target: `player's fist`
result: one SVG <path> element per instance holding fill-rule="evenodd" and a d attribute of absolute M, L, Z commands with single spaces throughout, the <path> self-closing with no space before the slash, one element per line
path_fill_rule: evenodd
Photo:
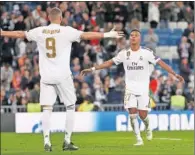
<path fill-rule="evenodd" d="M 185 83 L 185 81 L 182 76 L 181 76 L 177 74 L 175 76 L 180 82 Z"/>
<path fill-rule="evenodd" d="M 86 74 L 91 73 L 94 71 L 90 68 L 91 69 L 86 69 L 82 70 L 80 74 L 82 75 L 80 76 L 85 76 Z"/>

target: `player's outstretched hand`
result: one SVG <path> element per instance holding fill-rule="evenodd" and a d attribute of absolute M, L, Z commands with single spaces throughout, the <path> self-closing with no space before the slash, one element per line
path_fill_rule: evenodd
<path fill-rule="evenodd" d="M 89 73 L 92 73 L 92 69 L 90 68 L 91 69 L 86 69 L 82 70 L 80 74 L 82 75 L 80 76 L 84 76 Z"/>
<path fill-rule="evenodd" d="M 115 29 L 115 25 L 112 30 L 110 32 L 104 33 L 104 37 L 107 38 L 117 38 L 117 39 L 121 38 L 125 36 L 123 31 L 116 31 Z"/>
<path fill-rule="evenodd" d="M 182 76 L 181 76 L 177 74 L 175 76 L 180 82 L 185 83 L 185 81 Z"/>

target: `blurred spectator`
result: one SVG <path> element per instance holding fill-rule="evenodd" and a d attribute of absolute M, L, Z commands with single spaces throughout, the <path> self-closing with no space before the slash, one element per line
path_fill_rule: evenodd
<path fill-rule="evenodd" d="M 162 2 L 159 4 L 160 18 L 160 27 L 163 28 L 168 28 L 168 22 L 169 22 L 171 18 L 172 6 L 172 2 Z"/>
<path fill-rule="evenodd" d="M 18 57 L 20 57 L 24 56 L 24 55 L 26 52 L 26 42 L 25 44 L 24 39 L 18 39 L 17 38 L 16 43 L 15 49 Z"/>
<path fill-rule="evenodd" d="M 167 79 L 164 84 L 163 83 L 160 87 L 159 94 L 159 99 L 160 103 L 165 103 L 169 104 L 171 99 L 171 97 L 173 90 L 172 86 L 171 81 L 170 79 Z"/>
<path fill-rule="evenodd" d="M 144 40 L 145 46 L 151 49 L 155 52 L 157 50 L 155 50 L 157 46 L 159 39 L 157 35 L 157 33 L 156 35 L 151 27 L 148 31 L 148 34 L 144 36 Z"/>
<path fill-rule="evenodd" d="M 16 70 L 14 73 L 13 78 L 12 85 L 14 89 L 19 89 L 20 88 L 21 78 L 22 78 L 21 75 L 20 71 Z"/>
<path fill-rule="evenodd" d="M 184 21 L 184 15 L 185 7 L 184 2 L 180 1 L 181 2 L 176 2 L 177 7 L 179 8 L 178 13 L 178 21 Z"/>
<path fill-rule="evenodd" d="M 1 22 L 1 26 L 3 30 L 13 30 L 15 25 L 13 21 L 13 20 L 10 19 L 8 12 L 4 12 L 1 17 L 0 24 Z"/>
<path fill-rule="evenodd" d="M 188 40 L 189 45 L 190 43 L 189 52 L 189 59 L 188 59 L 190 63 L 191 61 L 194 56 L 194 44 L 195 36 L 194 32 L 191 32 L 189 35 Z"/>
<path fill-rule="evenodd" d="M 32 103 L 39 103 L 40 93 L 40 85 L 41 84 L 37 83 L 34 85 L 34 89 L 32 89 L 30 93 L 30 97 L 29 102 Z"/>
<path fill-rule="evenodd" d="M 129 17 L 128 18 L 129 22 L 130 21 L 134 18 L 139 20 L 140 22 L 142 19 L 142 13 L 141 2 L 128 2 L 127 8 Z"/>
<path fill-rule="evenodd" d="M 96 46 L 100 44 L 100 40 L 96 39 L 95 40 L 91 40 L 90 42 L 91 46 Z M 99 26 L 94 26 L 93 32 L 99 32 Z"/>
<path fill-rule="evenodd" d="M 186 106 L 186 101 L 184 96 L 182 96 L 182 90 L 178 89 L 176 92 L 176 95 L 171 96 L 171 110 L 184 110 Z"/>
<path fill-rule="evenodd" d="M 138 19 L 134 18 L 131 20 L 131 26 L 130 24 L 131 29 L 139 29 L 140 27 L 140 21 Z"/>
<path fill-rule="evenodd" d="M 10 88 L 13 76 L 13 71 L 12 67 L 9 67 L 11 66 L 7 63 L 6 62 L 2 68 L 1 66 L 1 86 L 4 87 L 5 90 L 8 91 L 10 90 Z"/>
<path fill-rule="evenodd" d="M 188 111 L 189 110 L 193 110 L 195 105 L 194 98 L 194 86 L 190 85 L 187 94 L 186 92 L 187 106 Z"/>
<path fill-rule="evenodd" d="M 2 45 L 1 60 L 2 58 L 1 62 L 4 63 L 10 63 L 8 64 L 12 65 L 13 57 L 14 52 L 13 54 L 13 47 L 12 49 L 13 45 L 13 41 L 12 43 L 11 39 L 4 37 L 4 40 L 2 41 L 4 41 Z"/>
<path fill-rule="evenodd" d="M 193 23 L 189 23 L 187 28 L 184 30 L 183 35 L 184 36 L 188 37 L 190 33 L 194 31 Z"/>
<path fill-rule="evenodd" d="M 24 75 L 22 77 L 21 81 L 21 85 L 20 85 L 22 90 L 26 89 L 27 88 L 31 88 L 32 90 L 32 83 L 31 78 L 32 78 L 29 71 L 27 70 L 25 70 Z"/>
<path fill-rule="evenodd" d="M 32 82 L 34 84 L 41 82 L 40 81 L 40 79 L 39 70 L 35 68 L 33 73 Z"/>
<path fill-rule="evenodd" d="M 159 2 L 151 2 L 149 3 L 148 14 L 148 20 L 150 23 L 150 27 L 153 28 L 157 28 L 158 24 L 160 20 L 160 15 L 159 6 Z"/>
<path fill-rule="evenodd" d="M 192 9 L 191 10 L 190 6 L 187 6 L 184 11 L 184 18 L 186 22 L 192 22 L 194 19 L 194 13 Z"/>
<path fill-rule="evenodd" d="M 164 76 L 160 75 L 161 74 L 157 71 L 159 70 L 154 70 L 151 76 L 150 82 L 150 86 L 149 86 L 152 93 L 155 95 L 158 91 L 160 85 L 163 84 L 162 77 Z"/>
<path fill-rule="evenodd" d="M 40 20 L 39 18 L 41 26 L 47 26 L 48 25 L 47 16 L 46 12 L 44 12 L 42 11 L 40 15 Z"/>
<path fill-rule="evenodd" d="M 26 28 L 26 26 L 24 22 L 24 18 L 21 14 L 20 16 L 18 16 L 16 24 L 15 22 L 15 26 L 14 30 L 25 30 Z"/>
<path fill-rule="evenodd" d="M 183 58 L 181 62 L 180 69 L 180 74 L 184 79 L 186 84 L 188 84 L 189 80 L 189 76 L 191 71 L 190 72 L 189 62 L 188 64 L 188 59 L 187 58 Z"/>
<path fill-rule="evenodd" d="M 21 13 L 23 15 L 24 19 L 27 18 L 30 12 L 30 9 L 28 5 L 23 5 L 23 7 Z"/>
<path fill-rule="evenodd" d="M 85 90 L 87 95 L 91 96 L 91 92 L 92 94 L 91 89 L 88 84 L 89 83 L 83 82 L 82 85 L 83 86 L 80 88 Z"/>
<path fill-rule="evenodd" d="M 8 100 L 6 96 L 6 91 L 2 86 L 1 88 L 0 99 L 1 105 L 7 105 L 8 104 Z"/>
<path fill-rule="evenodd" d="M 99 76 L 97 75 L 96 74 L 94 81 L 94 85 L 93 86 L 95 94 L 95 102 L 97 103 L 98 102 L 100 104 L 104 103 L 106 100 L 106 96 L 103 88 L 103 84 Z"/>
<path fill-rule="evenodd" d="M 85 26 L 84 31 L 90 31 L 91 27 L 89 16 L 87 13 L 83 13 L 82 15 L 84 22 L 83 20 L 84 24 L 84 28 Z"/>
<path fill-rule="evenodd" d="M 91 102 L 93 102 L 90 96 L 87 96 L 82 103 L 81 103 L 77 109 L 77 111 L 82 112 L 86 112 L 93 111 L 94 107 L 94 104 Z"/>
<path fill-rule="evenodd" d="M 26 30 L 29 30 L 35 27 L 35 19 L 33 17 L 31 12 L 30 11 L 27 17 L 26 17 L 24 21 L 26 28 Z"/>
<path fill-rule="evenodd" d="M 122 103 L 123 98 L 124 88 L 125 86 L 123 82 L 121 77 L 116 77 L 115 82 L 115 83 L 114 87 L 109 89 L 108 98 L 108 103 L 118 104 Z"/>
<path fill-rule="evenodd" d="M 86 69 L 92 67 L 92 63 L 88 55 L 84 55 L 83 65 L 83 69 Z"/>
<path fill-rule="evenodd" d="M 178 49 L 178 52 L 181 59 L 185 58 L 189 59 L 189 53 L 190 45 L 187 41 L 187 37 L 183 36 L 181 40 L 181 42 Z"/>
<path fill-rule="evenodd" d="M 32 15 L 35 20 L 40 19 L 41 15 L 42 8 L 41 5 L 37 5 L 36 9 L 32 12 Z"/>

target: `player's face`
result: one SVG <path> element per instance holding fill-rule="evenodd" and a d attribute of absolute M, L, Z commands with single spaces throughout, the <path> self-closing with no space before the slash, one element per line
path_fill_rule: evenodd
<path fill-rule="evenodd" d="M 130 43 L 132 44 L 136 44 L 140 43 L 141 37 L 140 33 L 136 31 L 133 31 L 130 35 Z"/>

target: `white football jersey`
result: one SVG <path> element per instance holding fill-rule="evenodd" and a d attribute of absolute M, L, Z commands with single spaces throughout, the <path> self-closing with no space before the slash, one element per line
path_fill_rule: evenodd
<path fill-rule="evenodd" d="M 73 42 L 80 42 L 80 37 L 83 32 L 68 26 L 61 26 L 57 24 L 49 24 L 51 25 L 36 28 L 25 32 L 26 38 L 30 41 L 34 41 L 37 43 L 39 54 L 39 64 L 41 79 L 41 81 L 47 83 L 51 84 L 55 84 L 71 75 L 70 65 L 70 61 L 71 47 Z"/>
<path fill-rule="evenodd" d="M 148 95 L 149 91 L 149 87 L 150 77 L 151 73 L 150 66 L 149 62 L 153 64 L 156 64 L 160 59 L 161 58 L 157 58 L 154 54 L 153 51 L 144 47 L 140 47 L 140 49 L 139 50 L 135 52 L 130 49 L 125 49 L 118 53 L 119 54 L 112 59 L 116 65 L 123 63 L 123 65 L 125 72 L 125 77 L 126 89 L 127 89 L 133 94 L 137 95 L 141 95 L 147 93 Z"/>

